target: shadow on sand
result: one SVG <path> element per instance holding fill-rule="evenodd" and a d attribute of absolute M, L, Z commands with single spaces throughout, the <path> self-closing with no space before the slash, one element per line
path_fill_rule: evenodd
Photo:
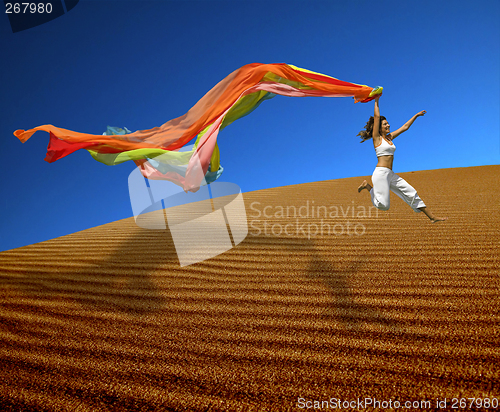
<path fill-rule="evenodd" d="M 153 281 L 152 275 L 161 266 L 170 263 L 178 264 L 178 260 L 169 230 L 149 230 L 136 227 L 132 234 L 121 243 L 109 254 L 103 259 L 90 256 L 78 257 L 84 264 L 73 267 L 64 266 L 55 271 L 30 272 L 13 284 L 30 295 L 42 299 L 49 299 L 58 298 L 77 302 L 84 306 L 102 311 L 140 316 L 159 311 L 165 306 L 165 302 L 160 291 Z"/>
<path fill-rule="evenodd" d="M 398 322 L 388 319 L 378 310 L 372 306 L 361 303 L 356 299 L 357 295 L 352 285 L 351 279 L 370 264 L 370 256 L 362 253 L 350 259 L 336 262 L 328 259 L 323 250 L 315 244 L 314 239 L 290 237 L 264 236 L 256 237 L 249 235 L 243 244 L 253 238 L 252 242 L 253 246 L 261 244 L 264 250 L 268 244 L 276 245 L 278 242 L 283 251 L 283 261 L 294 261 L 294 254 L 307 254 L 309 258 L 307 267 L 303 274 L 308 278 L 321 283 L 327 287 L 329 296 L 329 304 L 325 316 L 334 321 L 338 321 L 347 329 L 356 331 L 363 329 L 363 325 L 370 323 L 379 325 L 394 332 L 398 332 L 400 328 Z"/>
<path fill-rule="evenodd" d="M 130 236 L 125 240 L 110 254 L 101 260 L 90 258 L 84 261 L 89 263 L 72 270 L 66 268 L 55 273 L 41 272 L 27 276 L 20 282 L 16 282 L 24 291 L 42 298 L 51 298 L 58 296 L 76 301 L 84 306 L 107 312 L 127 314 L 134 316 L 142 316 L 163 310 L 168 305 L 161 291 L 156 285 L 152 276 L 157 269 L 165 265 L 180 269 L 172 237 L 169 230 L 150 230 L 137 227 Z M 360 330 L 366 322 L 375 323 L 395 331 L 399 328 L 396 323 L 386 318 L 375 308 L 357 301 L 350 279 L 369 264 L 369 256 L 363 253 L 351 259 L 336 262 L 329 259 L 313 239 L 291 237 L 261 236 L 257 237 L 249 234 L 243 242 L 229 253 L 238 253 L 238 248 L 244 248 L 249 245 L 262 249 L 263 255 L 271 247 L 283 251 L 280 262 L 292 262 L 296 253 L 308 255 L 308 263 L 304 275 L 308 278 L 326 285 L 330 298 L 330 303 L 325 316 L 341 323 L 347 329 Z M 196 270 L 200 263 L 185 267 L 181 271 Z"/>

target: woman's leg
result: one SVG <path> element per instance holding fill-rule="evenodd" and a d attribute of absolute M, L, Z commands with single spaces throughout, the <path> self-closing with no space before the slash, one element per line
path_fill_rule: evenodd
<path fill-rule="evenodd" d="M 422 200 L 418 195 L 415 189 L 402 178 L 396 174 L 392 174 L 390 181 L 390 190 L 392 191 L 402 199 L 417 213 L 422 211 L 433 223 L 440 221 L 446 220 L 446 218 L 440 218 L 433 215 L 427 208 L 425 204 Z"/>
<path fill-rule="evenodd" d="M 389 175 L 390 169 L 382 167 L 376 167 L 372 175 L 373 187 L 365 181 L 362 184 L 358 189 L 359 192 L 364 189 L 367 189 L 369 192 L 374 206 L 381 210 L 388 210 L 390 205 L 390 194 Z"/>
<path fill-rule="evenodd" d="M 416 190 L 401 177 L 394 173 L 393 173 L 390 180 L 390 190 L 398 196 L 404 201 L 417 213 L 421 211 L 420 208 L 426 207 L 425 203 L 422 200 L 418 195 Z"/>

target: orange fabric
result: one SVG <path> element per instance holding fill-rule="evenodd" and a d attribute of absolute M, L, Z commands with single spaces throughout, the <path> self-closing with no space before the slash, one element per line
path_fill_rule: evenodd
<path fill-rule="evenodd" d="M 149 147 L 175 150 L 185 145 L 209 124 L 216 120 L 219 115 L 234 104 L 241 94 L 247 89 L 258 83 L 269 72 L 290 80 L 299 82 L 315 89 L 341 96 L 346 95 L 353 96 L 356 102 L 369 100 L 369 96 L 374 88 L 345 82 L 326 76 L 322 79 L 312 74 L 295 69 L 285 64 L 267 64 L 253 63 L 242 67 L 232 73 L 220 82 L 201 99 L 184 115 L 152 129 L 137 131 L 131 134 L 111 136 L 95 135 L 76 132 L 50 125 L 44 125 L 28 130 L 18 130 L 13 133 L 24 143 L 38 130 L 46 131 L 67 142 L 86 142 L 101 143 L 109 147 L 121 150 L 130 150 Z"/>

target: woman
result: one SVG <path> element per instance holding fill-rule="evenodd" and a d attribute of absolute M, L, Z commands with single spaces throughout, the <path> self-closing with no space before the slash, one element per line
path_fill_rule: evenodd
<path fill-rule="evenodd" d="M 358 134 L 364 141 L 373 138 L 373 142 L 378 160 L 378 162 L 372 176 L 373 188 L 365 179 L 358 189 L 359 193 L 364 189 L 368 190 L 372 199 L 374 206 L 384 211 L 389 209 L 390 203 L 390 190 L 403 199 L 416 213 L 421 211 L 428 216 L 432 223 L 445 220 L 447 218 L 440 218 L 435 216 L 430 212 L 413 187 L 392 171 L 394 153 L 396 148 L 393 141 L 396 137 L 407 130 L 419 116 L 423 116 L 426 112 L 422 111 L 416 114 L 400 128 L 391 133 L 390 126 L 385 117 L 380 116 L 379 102 L 380 94 L 375 100 L 374 116 L 366 123 L 365 130 Z"/>

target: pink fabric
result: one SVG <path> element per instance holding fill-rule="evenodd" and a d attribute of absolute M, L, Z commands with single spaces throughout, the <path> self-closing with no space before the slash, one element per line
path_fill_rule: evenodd
<path fill-rule="evenodd" d="M 223 119 L 233 106 L 231 106 L 216 119 L 200 140 L 197 149 L 191 158 L 188 165 L 185 181 L 183 183 L 184 189 L 194 191 L 199 187 L 208 169 L 213 150 L 214 150 L 218 135 Z M 318 96 L 327 97 L 349 97 L 350 95 L 326 92 L 317 90 L 310 90 L 298 89 L 289 85 L 272 82 L 262 82 L 242 92 L 236 101 L 248 94 L 259 91 L 265 91 L 285 96 L 296 97 Z M 141 165 L 141 171 L 144 177 L 156 179 L 172 178 L 171 173 L 163 174 L 158 171 L 146 162 Z"/>

